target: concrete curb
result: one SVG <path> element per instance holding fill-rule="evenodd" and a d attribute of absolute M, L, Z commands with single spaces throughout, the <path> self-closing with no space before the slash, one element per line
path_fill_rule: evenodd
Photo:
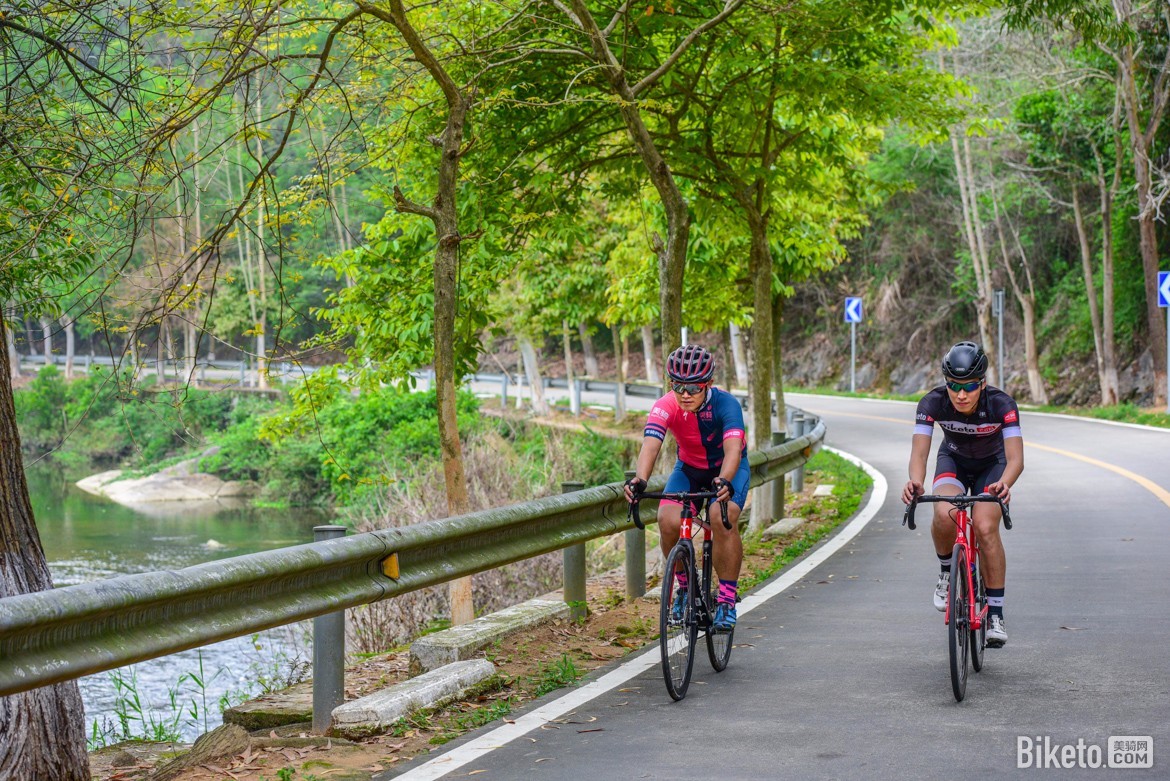
<path fill-rule="evenodd" d="M 384 731 L 400 719 L 415 711 L 438 707 L 462 697 L 472 689 L 483 688 L 496 676 L 495 666 L 484 658 L 452 663 L 359 699 L 345 703 L 332 711 L 332 720 L 329 733 L 349 738 L 358 738 Z"/>
<path fill-rule="evenodd" d="M 784 518 L 764 530 L 762 534 L 762 539 L 768 540 L 784 536 L 793 532 L 805 523 L 805 519 L 801 518 L 790 517 Z"/>
<path fill-rule="evenodd" d="M 410 668 L 412 672 L 433 670 L 457 661 L 469 659 L 496 640 L 557 618 L 569 618 L 570 608 L 565 602 L 546 599 L 533 599 L 479 618 L 469 623 L 418 638 L 410 645 Z"/>

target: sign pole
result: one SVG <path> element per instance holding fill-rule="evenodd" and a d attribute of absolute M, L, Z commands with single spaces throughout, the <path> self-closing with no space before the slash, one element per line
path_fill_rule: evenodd
<path fill-rule="evenodd" d="M 856 393 L 855 378 L 856 354 L 856 322 L 850 322 L 851 332 L 851 372 L 850 393 Z"/>
<path fill-rule="evenodd" d="M 845 300 L 844 319 L 850 326 L 851 359 L 850 364 L 850 393 L 856 393 L 856 326 L 863 316 L 863 303 L 860 297 L 847 296 Z"/>
<path fill-rule="evenodd" d="M 1170 271 L 1159 271 L 1157 279 L 1157 302 L 1159 307 L 1167 308 L 1167 372 L 1170 376 Z M 1170 387 L 1167 388 L 1167 414 L 1170 414 Z M 1170 386 L 1170 380 L 1167 385 Z"/>

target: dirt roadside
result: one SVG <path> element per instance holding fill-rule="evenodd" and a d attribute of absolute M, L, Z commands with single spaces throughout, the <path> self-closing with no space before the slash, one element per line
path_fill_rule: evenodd
<path fill-rule="evenodd" d="M 430 751 L 468 731 L 500 719 L 534 699 L 563 686 L 573 685 L 577 679 L 656 640 L 658 621 L 657 578 L 651 580 L 649 596 L 634 600 L 624 598 L 624 577 L 618 572 L 590 580 L 587 589 L 590 614 L 584 621 L 558 621 L 499 642 L 482 653 L 498 667 L 500 688 L 481 693 L 434 712 L 418 713 L 396 725 L 389 733 L 355 742 L 312 736 L 306 724 L 249 734 L 229 753 L 187 768 L 170 777 L 200 781 L 368 781 L 372 776 L 412 757 Z M 843 485 L 831 496 L 813 496 L 818 484 L 836 479 L 810 469 L 802 494 L 787 496 L 787 515 L 806 519 L 806 523 L 790 535 L 771 541 L 747 540 L 741 582 L 755 586 L 798 557 L 831 532 L 857 504 L 841 496 Z M 91 754 L 92 777 L 99 781 L 144 781 L 153 777 L 155 769 L 188 747 L 165 744 L 123 743 Z M 368 659 L 346 670 L 346 699 L 363 696 L 408 677 L 408 652 L 402 651 Z"/>

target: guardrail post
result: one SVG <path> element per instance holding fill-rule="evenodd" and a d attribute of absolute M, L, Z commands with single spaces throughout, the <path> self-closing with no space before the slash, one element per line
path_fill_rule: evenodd
<path fill-rule="evenodd" d="M 626 594 L 631 599 L 641 598 L 645 593 L 646 571 L 645 542 L 645 530 L 634 527 L 625 531 L 625 554 Z M 624 474 L 627 480 L 632 478 L 637 474 L 633 471 L 628 471 Z"/>
<path fill-rule="evenodd" d="M 501 408 L 506 410 L 508 402 L 509 374 L 505 371 L 502 373 L 501 388 Z"/>
<path fill-rule="evenodd" d="M 803 491 L 804 473 L 804 465 L 803 463 L 792 472 L 792 485 L 794 493 L 799 493 Z M 799 438 L 805 435 L 806 416 L 799 412 L 793 415 L 794 438 Z"/>
<path fill-rule="evenodd" d="M 588 612 L 586 597 L 586 546 L 583 542 L 566 547 L 563 551 L 563 598 L 570 608 L 570 616 L 573 620 L 586 618 Z M 584 489 L 584 482 L 562 482 L 562 493 L 570 493 Z"/>
<path fill-rule="evenodd" d="M 242 359 L 239 364 L 239 383 L 240 387 L 245 387 L 246 375 L 246 370 L 245 363 Z"/>
<path fill-rule="evenodd" d="M 574 417 L 580 416 L 581 412 L 582 392 L 581 394 L 582 381 L 579 379 L 574 379 L 570 391 L 570 406 L 571 412 Z"/>
<path fill-rule="evenodd" d="M 313 711 L 312 726 L 315 733 L 324 734 L 330 725 L 332 711 L 344 702 L 345 635 L 344 610 L 314 618 L 313 630 Z M 345 526 L 323 525 L 314 527 L 314 542 L 343 537 L 347 530 Z"/>
<path fill-rule="evenodd" d="M 771 513 L 773 521 L 780 521 L 784 516 L 785 482 L 783 475 L 780 478 L 772 481 L 772 511 Z M 776 447 L 782 445 L 785 440 L 785 435 L 783 432 L 773 431 L 771 437 L 771 446 Z"/>

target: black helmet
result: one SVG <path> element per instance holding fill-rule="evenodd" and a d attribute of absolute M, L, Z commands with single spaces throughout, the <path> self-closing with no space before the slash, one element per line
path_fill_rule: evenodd
<path fill-rule="evenodd" d="M 709 351 L 699 345 L 689 344 L 676 349 L 668 356 L 666 368 L 670 381 L 688 383 L 700 383 L 709 381 L 713 377 L 715 365 L 713 357 Z"/>
<path fill-rule="evenodd" d="M 947 351 L 942 360 L 941 364 L 943 375 L 958 380 L 984 379 L 988 366 L 988 359 L 984 352 L 976 343 L 965 341 L 956 344 Z"/>

